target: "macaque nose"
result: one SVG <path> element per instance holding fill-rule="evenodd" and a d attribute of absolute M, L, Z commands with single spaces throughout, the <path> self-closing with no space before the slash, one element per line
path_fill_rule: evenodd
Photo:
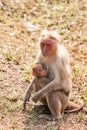
<path fill-rule="evenodd" d="M 43 50 L 43 52 L 46 52 L 47 47 L 45 46 L 47 45 L 44 45 Z"/>
<path fill-rule="evenodd" d="M 47 45 L 45 45 L 44 47 L 45 51 L 47 49 Z"/>
<path fill-rule="evenodd" d="M 44 49 L 46 49 L 46 45 L 44 45 Z"/>

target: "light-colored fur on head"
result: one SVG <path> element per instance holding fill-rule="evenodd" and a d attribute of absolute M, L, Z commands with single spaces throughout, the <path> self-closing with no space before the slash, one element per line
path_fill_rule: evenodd
<path fill-rule="evenodd" d="M 60 42 L 60 36 L 54 31 L 43 30 L 41 33 L 41 35 L 40 42 L 41 40 L 41 39 L 45 38 L 45 39 L 49 37 L 55 39 L 59 44 Z"/>

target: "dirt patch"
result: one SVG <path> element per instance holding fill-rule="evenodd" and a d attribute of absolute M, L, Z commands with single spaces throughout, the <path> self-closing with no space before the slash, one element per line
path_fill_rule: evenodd
<path fill-rule="evenodd" d="M 3 130 L 61 130 L 87 130 L 87 114 L 81 112 L 70 114 L 65 114 L 64 120 L 54 121 L 50 122 L 36 119 L 38 114 L 39 114 L 40 110 L 36 111 L 31 111 L 35 104 L 31 100 L 27 105 L 27 110 L 24 112 L 22 112 L 22 106 L 24 97 L 30 81 L 32 77 L 31 72 L 32 65 L 34 64 L 38 50 L 37 42 L 40 35 L 41 30 L 45 29 L 49 29 L 56 30 L 61 36 L 64 45 L 70 53 L 71 63 L 72 76 L 73 84 L 73 91 L 71 99 L 77 102 L 79 98 L 84 100 L 86 107 L 87 105 L 87 29 L 86 31 L 87 25 L 86 23 L 87 19 L 87 10 L 86 1 L 81 0 L 73 1 L 50 1 L 43 1 L 39 0 L 32 2 L 20 0 L 9 0 L 9 3 L 7 0 L 3 1 L 1 0 L 0 3 L 0 129 Z"/>

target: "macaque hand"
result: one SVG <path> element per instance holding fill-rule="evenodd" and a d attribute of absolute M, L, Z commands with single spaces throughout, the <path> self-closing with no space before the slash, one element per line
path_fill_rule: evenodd
<path fill-rule="evenodd" d="M 29 101 L 31 94 L 29 93 L 27 93 L 24 100 L 23 105 L 23 110 L 25 110 L 26 106 L 26 102 Z"/>
<path fill-rule="evenodd" d="M 26 102 L 30 100 L 31 93 L 27 93 L 24 100 Z"/>
<path fill-rule="evenodd" d="M 33 102 L 37 103 L 39 99 L 39 95 L 37 93 L 35 94 L 34 94 L 32 98 Z"/>

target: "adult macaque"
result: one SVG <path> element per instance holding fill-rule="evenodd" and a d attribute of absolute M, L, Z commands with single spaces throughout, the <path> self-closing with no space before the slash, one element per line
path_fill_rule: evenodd
<path fill-rule="evenodd" d="M 60 40 L 58 35 L 54 32 L 49 31 L 45 31 L 42 35 L 39 43 L 40 47 L 40 52 L 39 52 L 37 61 L 42 63 L 46 65 L 47 69 L 47 71 L 48 69 L 52 80 L 38 91 L 35 93 L 32 99 L 35 103 L 36 102 L 42 98 L 42 97 L 46 97 L 47 104 L 52 114 L 52 116 L 51 117 L 45 116 L 42 117 L 49 119 L 48 118 L 54 119 L 53 120 L 62 118 L 63 116 L 64 109 L 66 108 L 69 102 L 70 93 L 72 88 L 71 76 L 70 65 L 69 59 L 69 55 L 66 49 L 60 44 Z M 29 88 L 28 90 L 25 97 L 24 104 L 25 104 L 27 100 L 28 100 L 30 96 L 29 93 Z M 32 87 L 33 82 L 34 84 L 35 79 L 34 77 L 30 85 L 30 90 Z M 65 92 L 61 92 L 62 89 Z"/>

